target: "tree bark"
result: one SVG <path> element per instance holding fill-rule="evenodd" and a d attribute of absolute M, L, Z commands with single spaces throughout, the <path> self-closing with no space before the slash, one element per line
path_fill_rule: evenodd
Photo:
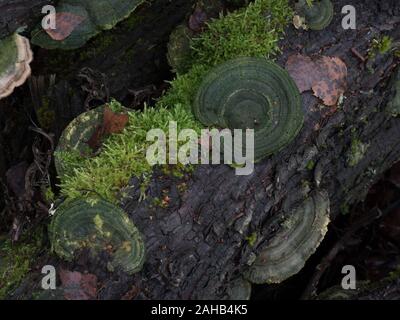
<path fill-rule="evenodd" d="M 272 238 L 278 229 L 284 213 L 288 213 L 313 190 L 322 189 L 328 192 L 331 205 L 331 220 L 335 219 L 347 206 L 363 200 L 370 186 L 379 179 L 384 172 L 400 159 L 400 119 L 392 116 L 385 112 L 386 103 L 391 99 L 389 81 L 398 62 L 391 53 L 377 56 L 370 71 L 362 60 L 366 58 L 372 39 L 377 38 L 384 32 L 390 35 L 396 41 L 400 40 L 400 5 L 397 0 L 381 2 L 377 0 L 353 1 L 357 11 L 357 30 L 342 30 L 340 8 L 350 3 L 346 0 L 334 0 L 335 16 L 330 26 L 324 31 L 299 31 L 290 26 L 281 45 L 283 52 L 277 62 L 284 67 L 289 55 L 300 52 L 307 55 L 320 54 L 339 57 L 346 63 L 348 70 L 348 87 L 343 105 L 336 109 L 320 108 L 321 102 L 308 91 L 302 94 L 305 117 L 305 125 L 296 140 L 279 153 L 257 164 L 251 176 L 235 176 L 234 170 L 227 166 L 199 166 L 193 173 L 182 178 L 175 178 L 156 171 L 147 190 L 147 200 L 139 201 L 141 190 L 134 186 L 122 205 L 144 236 L 146 247 L 146 262 L 142 271 L 132 277 L 121 274 L 105 277 L 99 299 L 118 299 L 133 291 L 136 299 L 220 299 L 227 298 L 226 290 L 230 282 L 245 271 L 251 256 L 258 254 L 263 246 Z M 347 165 L 352 142 L 355 138 L 369 147 L 356 166 Z M 134 75 L 126 82 L 115 82 L 110 91 L 126 97 L 127 84 L 136 84 Z M 91 65 L 115 80 L 115 67 L 106 68 L 97 61 Z M 154 204 L 153 198 L 162 198 L 165 194 L 169 196 L 168 208 L 161 208 Z M 245 239 L 254 233 L 258 235 L 253 246 Z M 129 70 L 140 70 L 140 64 L 133 61 Z M 312 170 L 307 168 L 311 160 L 315 165 Z M 132 178 L 132 186 L 138 185 L 136 178 Z M 114 49 L 119 53 L 122 47 Z M 149 72 L 156 72 L 152 67 Z"/>
<path fill-rule="evenodd" d="M 33 25 L 33 24 L 37 23 L 41 16 L 44 16 L 41 11 L 45 5 L 51 5 L 55 2 L 52 0 L 0 0 L 0 39 L 16 31 L 18 28 L 26 26 L 29 30 Z"/>

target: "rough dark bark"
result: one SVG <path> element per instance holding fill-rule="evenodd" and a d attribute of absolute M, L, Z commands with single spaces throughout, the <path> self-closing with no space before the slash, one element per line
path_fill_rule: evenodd
<path fill-rule="evenodd" d="M 12 33 L 21 27 L 25 26 L 31 28 L 34 23 L 37 23 L 41 16 L 43 17 L 42 11 L 42 7 L 46 5 L 51 5 L 56 1 L 50 0 L 0 0 L 0 39 Z"/>
<path fill-rule="evenodd" d="M 140 190 L 133 188 L 123 206 L 144 236 L 147 254 L 144 269 L 132 278 L 122 274 L 105 277 L 99 299 L 120 298 L 130 291 L 135 291 L 137 299 L 195 299 L 226 298 L 225 291 L 230 281 L 245 271 L 250 256 L 259 252 L 262 247 L 275 233 L 283 216 L 304 199 L 310 191 L 317 188 L 327 190 L 330 196 L 332 221 L 348 205 L 363 200 L 368 189 L 392 164 L 400 159 L 400 119 L 391 116 L 385 112 L 385 106 L 389 98 L 388 81 L 398 61 L 390 54 L 377 57 L 373 66 L 375 72 L 370 72 L 363 62 L 352 52 L 353 47 L 365 57 L 371 40 L 385 31 L 396 40 L 400 40 L 400 5 L 397 0 L 381 2 L 377 0 L 353 1 L 357 9 L 357 30 L 342 30 L 340 8 L 350 3 L 346 0 L 339 0 L 335 3 L 335 18 L 329 28 L 320 32 L 299 32 L 290 26 L 282 43 L 283 53 L 277 62 L 284 65 L 289 55 L 297 52 L 338 56 L 346 63 L 349 71 L 348 88 L 343 106 L 330 112 L 319 111 L 320 102 L 308 92 L 303 94 L 303 105 L 306 112 L 306 123 L 296 140 L 282 151 L 256 165 L 254 174 L 246 177 L 235 176 L 234 170 L 226 166 L 200 166 L 189 176 L 179 179 L 156 172 L 149 186 L 146 200 L 139 201 Z M 348 165 L 347 159 L 354 137 L 369 145 L 367 152 L 354 167 Z M 103 64 L 112 54 L 112 47 L 103 61 L 98 57 L 91 65 L 113 78 L 114 67 Z M 153 197 L 161 198 L 167 194 L 170 199 L 168 208 L 161 208 L 154 205 Z M 155 72 L 154 68 L 142 70 L 139 63 L 133 62 L 129 70 L 143 74 Z M 126 97 L 127 85 L 115 83 L 111 91 Z M 257 242 L 251 247 L 246 238 L 257 232 Z M 143 83 L 133 74 L 134 80 L 128 78 L 127 82 L 131 84 Z M 308 170 L 307 165 L 312 160 L 315 164 L 314 170 Z M 132 178 L 132 185 L 137 185 L 137 178 Z"/>

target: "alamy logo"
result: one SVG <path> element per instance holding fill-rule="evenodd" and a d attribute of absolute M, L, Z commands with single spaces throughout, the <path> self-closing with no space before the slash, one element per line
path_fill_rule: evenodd
<path fill-rule="evenodd" d="M 356 290 L 356 270 L 354 266 L 350 265 L 344 265 L 342 269 L 342 274 L 346 274 L 345 275 L 342 280 L 341 285 L 344 290 Z"/>
<path fill-rule="evenodd" d="M 54 266 L 50 265 L 47 265 L 42 268 L 41 273 L 46 275 L 42 278 L 41 285 L 42 289 L 47 290 L 55 290 L 56 288 L 56 270 Z"/>
<path fill-rule="evenodd" d="M 47 15 L 42 19 L 42 28 L 45 30 L 50 30 L 48 29 L 55 30 L 56 28 L 56 10 L 54 6 L 50 5 L 47 5 L 42 8 L 42 13 Z"/>
<path fill-rule="evenodd" d="M 235 129 L 232 131 L 228 129 L 221 130 L 213 129 L 202 129 L 200 137 L 194 129 L 183 129 L 178 133 L 177 123 L 173 121 L 169 121 L 168 134 L 161 129 L 152 129 L 147 134 L 147 142 L 155 142 L 147 148 L 146 159 L 150 165 L 163 164 L 176 164 L 180 163 L 185 165 L 190 164 L 224 164 L 235 165 L 236 175 L 250 175 L 254 169 L 254 130 L 250 129 L 245 130 Z M 221 158 L 223 154 L 223 161 Z"/>
<path fill-rule="evenodd" d="M 342 27 L 344 30 L 353 29 L 353 30 L 356 29 L 356 10 L 354 6 L 350 5 L 347 5 L 342 8 L 342 14 L 346 14 L 345 15 L 342 20 Z"/>

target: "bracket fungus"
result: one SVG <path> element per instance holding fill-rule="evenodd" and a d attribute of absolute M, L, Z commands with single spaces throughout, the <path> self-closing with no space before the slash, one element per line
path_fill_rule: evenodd
<path fill-rule="evenodd" d="M 10 95 L 16 87 L 21 86 L 31 74 L 30 64 L 33 60 L 33 56 L 28 39 L 18 34 L 14 34 L 12 35 L 0 40 L 0 99 L 4 98 Z"/>
<path fill-rule="evenodd" d="M 65 202 L 58 207 L 52 219 L 49 229 L 49 235 L 53 251 L 59 256 L 69 261 L 73 259 L 76 252 L 83 249 L 91 249 L 93 254 L 103 250 L 111 253 L 112 259 L 110 263 L 112 268 L 120 268 L 128 274 L 132 274 L 141 270 L 144 260 L 145 249 L 141 234 L 136 227 L 123 210 L 101 199 L 74 199 Z"/>
<path fill-rule="evenodd" d="M 64 157 L 65 154 L 75 154 L 83 158 L 92 156 L 94 144 L 98 144 L 101 138 L 101 130 L 106 127 L 107 133 L 117 133 L 118 129 L 122 130 L 128 118 L 127 109 L 121 106 L 121 110 L 124 113 L 117 114 L 113 113 L 108 107 L 107 105 L 104 105 L 83 113 L 74 119 L 64 130 L 60 138 L 54 154 L 54 160 L 56 169 L 59 176 L 62 177 L 68 170 Z M 112 119 L 105 123 L 106 117 L 111 111 Z"/>
<path fill-rule="evenodd" d="M 214 68 L 205 78 L 199 89 L 193 105 L 193 111 L 197 119 L 205 125 L 233 129 L 254 129 L 254 149 L 255 161 L 259 160 L 280 150 L 292 141 L 298 134 L 303 124 L 304 118 L 300 94 L 295 83 L 286 71 L 276 64 L 263 58 L 255 58 L 245 57 L 228 61 Z"/>
<path fill-rule="evenodd" d="M 333 5 L 330 0 L 323 0 L 313 1 L 312 5 L 309 5 L 306 0 L 299 0 L 296 4 L 296 10 L 298 14 L 295 19 L 303 21 L 304 19 L 306 28 L 313 30 L 322 30 L 326 28 L 331 23 L 334 14 Z M 304 24 L 299 24 L 295 22 L 295 26 L 304 27 Z"/>
<path fill-rule="evenodd" d="M 311 196 L 305 200 L 301 206 L 294 210 L 283 224 L 281 229 L 262 250 L 248 270 L 244 274 L 245 278 L 252 282 L 257 284 L 272 283 L 280 283 L 299 272 L 304 266 L 306 262 L 316 250 L 327 232 L 327 228 L 330 221 L 329 214 L 329 199 L 326 192 L 316 192 Z"/>
<path fill-rule="evenodd" d="M 56 25 L 57 30 L 43 30 L 40 25 L 32 33 L 32 43 L 47 49 L 61 49 L 68 50 L 80 48 L 91 38 L 95 36 L 103 30 L 108 30 L 113 28 L 116 24 L 129 16 L 145 0 L 61 0 L 56 8 L 57 14 L 56 19 L 68 19 Z"/>
<path fill-rule="evenodd" d="M 191 49 L 190 47 L 191 43 L 191 39 L 194 34 L 186 25 L 180 25 L 171 33 L 168 45 L 167 59 L 170 66 L 172 67 L 173 71 L 179 74 L 183 73 L 187 71 L 189 66 L 187 64 Z"/>

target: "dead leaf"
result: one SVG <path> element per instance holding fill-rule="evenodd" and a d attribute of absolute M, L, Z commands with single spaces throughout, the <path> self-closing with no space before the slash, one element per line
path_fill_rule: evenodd
<path fill-rule="evenodd" d="M 97 277 L 92 274 L 83 274 L 79 272 L 72 272 L 67 270 L 61 269 L 60 273 L 60 277 L 64 293 L 64 297 L 68 300 L 86 300 L 95 299 L 97 295 Z"/>
<path fill-rule="evenodd" d="M 308 56 L 297 54 L 289 57 L 286 64 L 286 68 L 289 73 L 296 83 L 301 93 L 302 92 L 311 90 L 313 84 L 322 79 L 322 75 L 317 67 L 316 63 Z"/>
<path fill-rule="evenodd" d="M 95 151 L 102 145 L 102 140 L 106 137 L 111 134 L 117 134 L 122 132 L 128 123 L 129 119 L 129 115 L 126 113 L 114 113 L 107 105 L 104 110 L 103 119 L 103 123 L 96 128 L 93 134 L 87 143 L 92 150 Z"/>
<path fill-rule="evenodd" d="M 313 59 L 311 57 L 298 54 L 289 57 L 285 67 L 296 83 L 301 93 L 313 89 L 314 95 L 322 100 L 326 106 L 332 106 L 336 105 L 341 95 L 345 92 L 347 84 L 346 80 L 347 76 L 347 68 L 344 62 L 340 58 L 336 57 L 318 56 Z"/>
<path fill-rule="evenodd" d="M 105 133 L 106 134 L 113 134 L 120 133 L 123 131 L 127 124 L 129 120 L 129 116 L 125 113 L 121 114 L 115 113 L 108 107 L 106 107 L 104 111 L 103 125 Z"/>
<path fill-rule="evenodd" d="M 54 40 L 61 41 L 67 38 L 75 29 L 75 28 L 85 20 L 85 18 L 81 16 L 67 12 L 57 12 L 56 15 L 56 29 L 46 29 L 47 34 Z"/>

